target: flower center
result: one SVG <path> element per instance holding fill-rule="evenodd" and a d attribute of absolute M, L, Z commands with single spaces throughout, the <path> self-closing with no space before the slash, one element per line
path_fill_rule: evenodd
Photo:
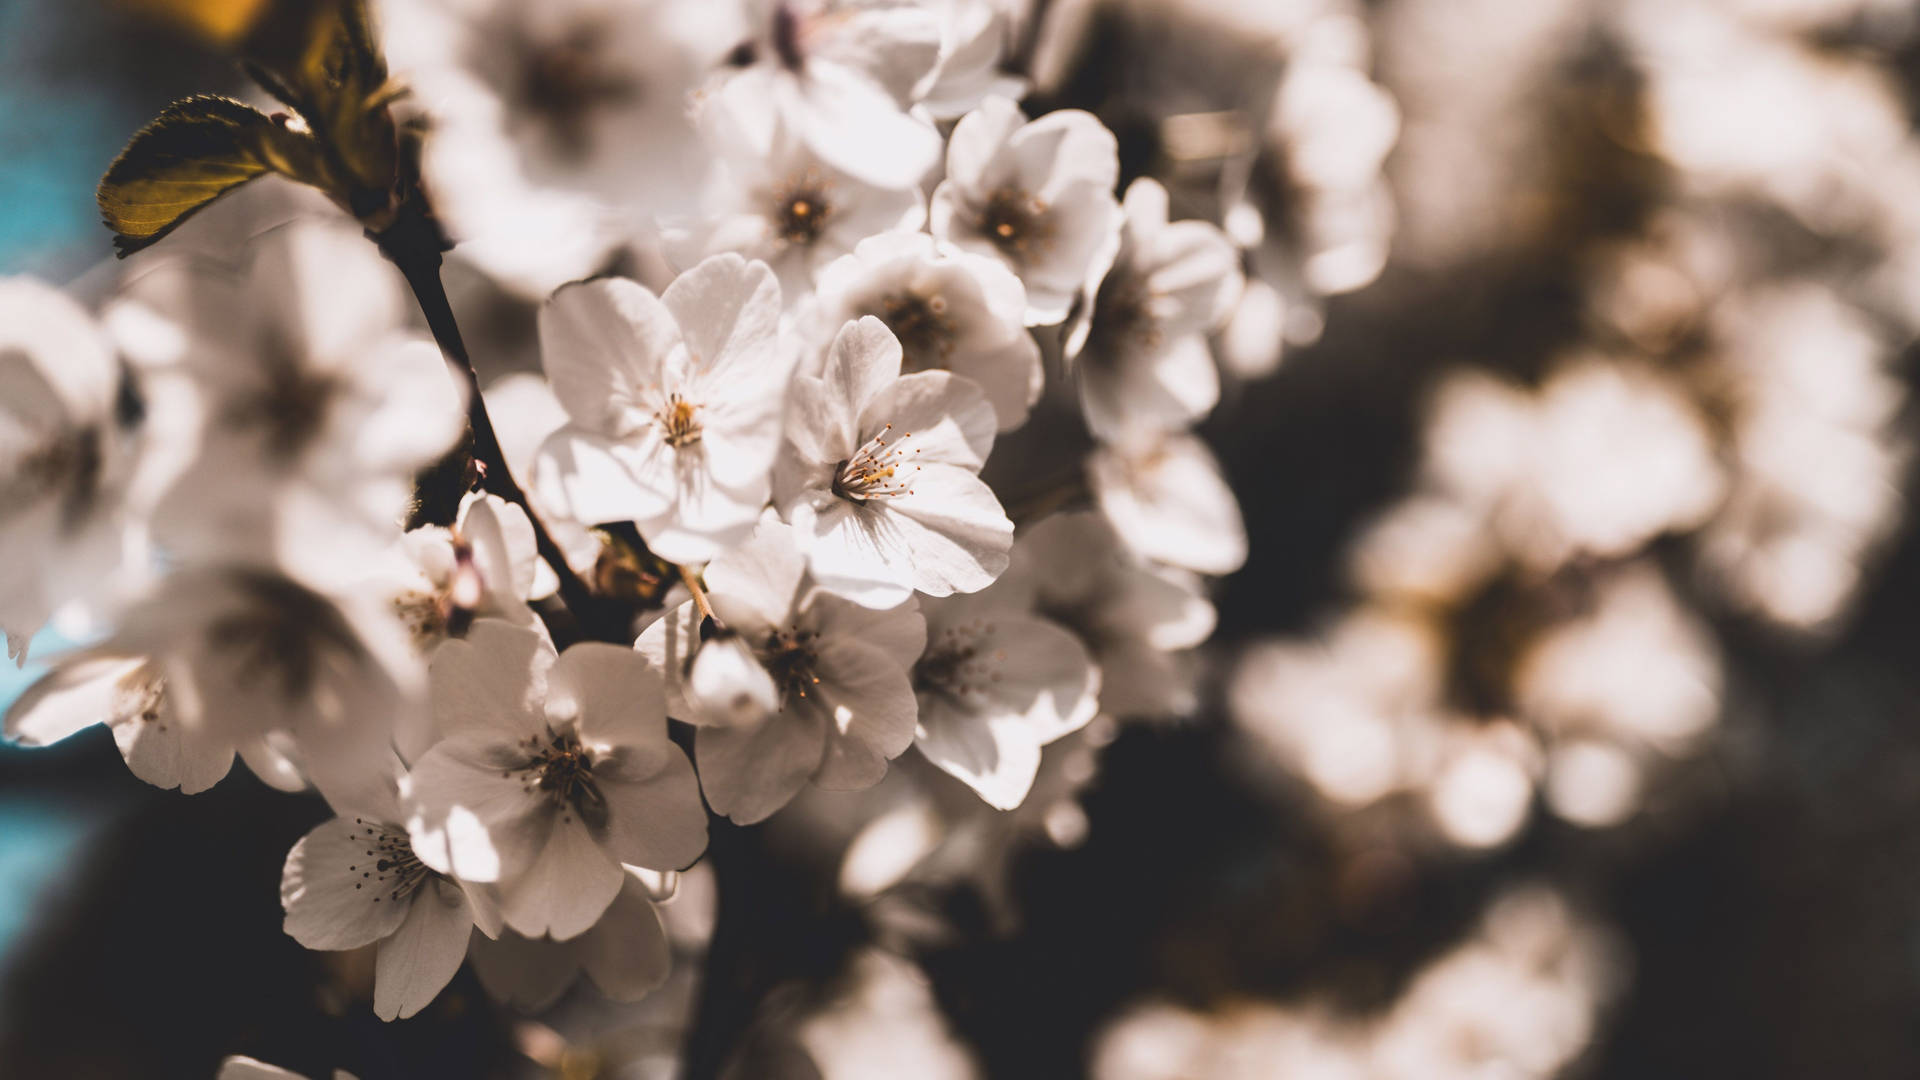
<path fill-rule="evenodd" d="M 955 321 L 947 316 L 948 305 L 944 296 L 937 293 L 928 297 L 908 292 L 892 295 L 881 300 L 878 314 L 902 344 L 905 360 L 904 369 L 907 373 L 947 367 L 958 335 Z"/>
<path fill-rule="evenodd" d="M 1046 241 L 1052 232 L 1044 217 L 1048 206 L 1043 201 L 1013 189 L 1003 188 L 991 193 L 981 214 L 980 230 L 999 250 L 1010 257 L 1023 258 Z"/>
<path fill-rule="evenodd" d="M 283 464 L 298 456 L 321 432 L 334 399 L 342 388 L 338 380 L 329 375 L 305 372 L 292 362 L 269 365 L 267 382 L 256 391 L 232 401 L 220 416 L 226 425 L 237 431 L 257 433 L 263 440 L 269 456 Z"/>
<path fill-rule="evenodd" d="M 433 872 L 424 866 L 415 855 L 406 832 L 388 824 L 355 818 L 353 838 L 363 843 L 363 863 L 350 864 L 348 872 L 359 873 L 363 880 L 355 882 L 355 889 L 371 888 L 380 893 L 372 902 L 400 902 L 410 897 Z"/>
<path fill-rule="evenodd" d="M 555 808 L 578 813 L 585 823 L 596 827 L 605 823 L 607 815 L 606 800 L 593 776 L 594 756 L 571 731 L 554 733 L 550 730 L 545 739 L 537 735 L 528 737 L 526 743 L 531 755 L 521 770 L 523 774 L 522 785 L 527 792 L 545 797 Z"/>
<path fill-rule="evenodd" d="M 284 701 L 297 702 L 310 696 L 322 671 L 336 667 L 335 660 L 342 657 L 357 661 L 363 654 L 356 634 L 331 602 L 282 577 L 254 572 L 239 572 L 236 584 L 241 596 L 238 608 L 210 622 L 205 635 L 214 652 L 233 658 L 236 681 L 243 685 L 274 677 Z"/>
<path fill-rule="evenodd" d="M 791 628 L 771 630 L 759 652 L 760 658 L 781 693 L 782 706 L 794 699 L 807 697 L 809 691 L 821 681 L 814 669 L 817 662 L 815 643 L 817 636 L 814 632 Z"/>
<path fill-rule="evenodd" d="M 1088 344 L 1081 354 L 1094 360 L 1113 359 L 1124 346 L 1136 346 L 1150 349 L 1160 345 L 1162 338 L 1159 323 L 1152 311 L 1152 297 L 1141 283 L 1116 270 L 1102 284 L 1096 298 L 1095 313 Z"/>
<path fill-rule="evenodd" d="M 642 86 L 632 72 L 614 68 L 604 48 L 607 37 L 603 27 L 592 21 L 576 26 L 558 41 L 532 46 L 522 59 L 521 93 L 528 106 L 551 125 L 563 149 L 578 156 L 590 148 L 589 113 L 597 106 L 622 104 L 637 99 Z"/>
<path fill-rule="evenodd" d="M 111 716 L 116 721 L 138 721 L 144 724 L 153 724 L 163 734 L 167 729 L 167 714 L 165 710 L 165 678 L 148 666 L 143 664 L 122 677 L 116 684 Z"/>
<path fill-rule="evenodd" d="M 888 423 L 849 459 L 839 464 L 831 489 L 834 495 L 858 504 L 872 499 L 911 494 L 910 479 L 920 467 L 911 463 L 911 455 L 920 452 L 915 447 L 910 454 L 906 443 L 912 436 L 905 432 L 894 444 L 887 441 L 892 425 Z"/>
<path fill-rule="evenodd" d="M 90 426 L 62 432 L 20 461 L 10 482 L 0 484 L 0 518 L 48 495 L 58 495 L 62 526 L 70 531 L 86 518 L 94 506 L 105 462 L 101 431 Z"/>
<path fill-rule="evenodd" d="M 982 694 L 986 687 L 1001 680 L 997 665 L 1007 659 L 1004 651 L 984 652 L 977 641 L 993 629 L 990 623 L 977 620 L 962 625 L 948 628 L 928 648 L 912 670 L 915 688 L 963 700 Z"/>
<path fill-rule="evenodd" d="M 701 406 L 684 398 L 678 393 L 669 395 L 665 408 L 656 413 L 656 418 L 661 425 L 664 433 L 664 441 L 671 447 L 678 449 L 700 442 L 702 429 L 696 418 L 696 412 Z"/>
<path fill-rule="evenodd" d="M 810 170 L 804 175 L 776 192 L 774 220 L 779 237 L 789 245 L 810 246 L 820 238 L 835 210 L 828 197 L 827 184 Z"/>

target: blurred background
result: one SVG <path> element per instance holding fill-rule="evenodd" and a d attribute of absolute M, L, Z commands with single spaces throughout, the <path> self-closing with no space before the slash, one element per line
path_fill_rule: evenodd
<path fill-rule="evenodd" d="M 1097 727 L 1054 748 L 1030 806 L 938 840 L 891 793 L 803 800 L 762 828 L 717 830 L 712 857 L 756 875 L 719 910 L 744 930 L 718 988 L 697 981 L 711 897 L 694 874 L 671 910 L 683 971 L 645 1015 L 615 1019 L 582 987 L 536 1022 L 488 1002 L 469 971 L 418 1020 L 383 1026 L 365 1006 L 365 959 L 308 953 L 280 933 L 276 887 L 285 850 L 326 811 L 242 774 L 190 799 L 132 778 L 100 728 L 43 751 L 0 747 L 0 1077 L 208 1077 L 225 1053 L 381 1077 L 670 1076 L 678 1022 L 702 994 L 756 1015 L 740 1077 L 789 1075 L 796 1043 L 822 1076 L 1168 1079 L 1920 1076 L 1920 549 L 1908 524 L 1920 286 L 1920 6 L 1895 0 L 1056 0 L 1025 12 L 1030 111 L 1087 107 L 1120 134 L 1123 173 L 1162 178 L 1180 216 L 1216 220 L 1259 279 L 1215 344 L 1229 385 L 1203 433 L 1220 455 L 1246 514 L 1252 557 L 1214 590 L 1220 628 L 1190 670 L 1200 706 L 1188 720 Z M 167 0 L 0 0 L 0 273 L 33 273 L 91 294 L 113 270 L 92 187 L 129 133 L 187 92 L 244 92 L 229 61 L 180 27 Z M 468 338 L 526 339 L 530 315 L 474 277 L 454 300 L 492 312 Z M 533 363 L 502 343 L 496 371 Z M 0 701 L 32 678 L 0 671 Z"/>

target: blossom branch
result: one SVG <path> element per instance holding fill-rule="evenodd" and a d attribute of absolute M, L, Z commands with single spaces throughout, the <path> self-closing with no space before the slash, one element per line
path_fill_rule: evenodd
<path fill-rule="evenodd" d="M 472 454 L 482 467 L 481 479 L 485 489 L 522 509 L 531 523 L 538 553 L 556 575 L 561 598 L 587 637 L 625 643 L 625 630 L 604 614 L 605 607 L 573 569 L 517 482 L 506 462 L 441 277 L 443 238 L 428 215 L 415 204 L 392 227 L 380 233 L 369 233 L 384 255 L 398 267 L 407 282 L 442 353 L 466 384 L 468 420 L 472 435 Z"/>

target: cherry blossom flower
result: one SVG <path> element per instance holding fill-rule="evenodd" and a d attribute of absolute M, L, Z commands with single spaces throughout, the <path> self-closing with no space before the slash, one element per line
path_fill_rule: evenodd
<path fill-rule="evenodd" d="M 878 318 L 864 317 L 842 329 L 830 351 L 824 378 L 796 377 L 788 426 L 788 451 L 775 466 L 774 495 L 819 586 L 870 607 L 893 607 L 917 590 L 938 596 L 984 589 L 1004 569 L 1013 529 L 992 491 L 976 474 L 993 445 L 995 413 L 975 384 L 942 370 L 900 375 L 903 349 Z"/>
<path fill-rule="evenodd" d="M 582 973 L 611 1001 L 636 1002 L 665 982 L 671 970 L 671 949 L 660 917 L 637 871 L 627 866 L 619 893 L 594 925 L 579 936 L 564 941 L 527 938 L 508 929 L 495 938 L 473 933 L 468 949 L 474 971 L 489 994 L 527 1013 L 540 1013 L 555 1003 Z"/>
<path fill-rule="evenodd" d="M 151 595 L 129 609 L 107 640 L 62 657 L 50 673 L 13 704 L 6 721 L 9 736 L 42 746 L 96 723 L 108 724 L 132 772 L 151 783 L 193 794 L 224 778 L 237 751 L 263 781 L 296 790 L 310 777 L 325 791 L 355 784 L 368 762 L 381 760 L 397 723 L 423 705 L 424 673 L 402 627 L 376 600 L 365 595 L 324 593 L 279 573 L 243 565 L 177 568 Z"/>
<path fill-rule="evenodd" d="M 990 0 L 935 0 L 932 6 L 943 10 L 943 17 L 939 62 L 917 91 L 917 108 L 938 120 L 956 119 L 977 107 L 989 95 L 1018 100 L 1026 91 L 1026 81 L 1002 69 L 1011 33 L 1008 17 Z"/>
<path fill-rule="evenodd" d="M 480 620 L 465 639 L 443 643 L 432 663 L 434 719 L 443 738 L 422 756 L 409 776 L 411 805 L 407 824 L 417 855 L 428 868 L 470 882 L 498 884 L 504 921 L 521 934 L 569 939 L 588 930 L 612 902 L 624 881 L 622 863 L 664 870 L 685 867 L 705 848 L 706 828 L 694 774 L 684 754 L 666 738 L 660 674 L 630 649 L 593 642 L 573 646 L 557 657 L 542 635 L 491 620 Z"/>
<path fill-rule="evenodd" d="M 1027 293 L 1026 323 L 1047 326 L 1064 320 L 1086 281 L 1102 274 L 1115 255 L 1123 215 L 1113 193 L 1118 174 L 1117 144 L 1112 133 L 1090 114 L 1077 110 L 1060 110 L 1030 122 L 1012 101 L 994 96 L 958 123 L 949 142 L 946 178 L 933 193 L 930 216 L 933 235 L 967 250 L 1000 260 L 1021 278 Z"/>
<path fill-rule="evenodd" d="M 402 539 L 408 571 L 394 590 L 391 605 L 417 640 L 429 648 L 479 617 L 497 618 L 526 628 L 542 627 L 526 601 L 533 590 L 534 571 L 538 560 L 532 526 L 524 510 L 493 495 L 470 493 L 462 502 L 452 527 L 425 526 L 408 531 Z"/>
<path fill-rule="evenodd" d="M 1204 416 L 1219 399 L 1219 381 L 1206 335 L 1222 322 L 1238 300 L 1243 280 L 1233 243 L 1216 227 L 1200 220 L 1169 223 L 1166 188 L 1144 176 L 1129 186 L 1124 201 L 1125 225 L 1117 258 L 1103 278 L 1089 282 L 1068 328 L 1065 349 L 1069 362 L 1076 359 L 1081 405 L 1096 437 L 1117 441 L 1137 432 L 1182 429 Z"/>
<path fill-rule="evenodd" d="M 1145 566 L 1127 550 L 1111 526 L 1096 513 L 1078 512 L 1049 516 L 1024 533 L 1015 545 L 1011 567 L 991 592 L 1016 609 L 1031 610 L 1075 632 L 1100 668 L 1099 697 L 1101 710 L 1116 717 L 1184 715 L 1196 707 L 1195 674 L 1184 651 L 1204 642 L 1213 632 L 1216 613 L 1191 575 Z"/>
<path fill-rule="evenodd" d="M 1144 557 L 1201 573 L 1226 574 L 1238 569 L 1246 560 L 1248 541 L 1237 502 L 1214 457 L 1199 438 L 1185 433 L 1097 449 L 1088 460 L 1089 481 L 1100 507 L 1129 547 Z"/>
<path fill-rule="evenodd" d="M 531 5 L 497 0 L 388 0 L 381 6 L 390 67 L 412 87 L 406 103 L 424 113 L 434 135 L 425 142 L 422 165 L 437 212 L 460 243 L 456 252 L 523 296 L 537 297 L 601 267 L 619 244 L 642 230 L 649 215 L 691 208 L 709 173 L 711 160 L 696 127 L 697 91 L 743 30 L 742 14 L 731 0 L 559 0 Z"/>
<path fill-rule="evenodd" d="M 811 585 L 791 528 L 769 518 L 748 543 L 714 561 L 705 570 L 710 602 L 726 636 L 745 645 L 757 671 L 729 662 L 747 705 L 721 713 L 694 705 L 687 690 L 692 670 L 716 645 L 701 642 L 701 615 L 691 602 L 645 629 L 635 647 L 668 676 L 669 709 L 679 718 L 698 725 L 695 748 L 704 794 L 714 810 L 743 825 L 761 821 L 782 807 L 808 782 L 840 790 L 868 788 L 885 777 L 888 762 L 912 745 L 917 708 L 909 670 L 924 650 L 926 623 L 913 602 L 885 610 L 867 609 Z M 763 679 L 773 685 L 772 709 L 752 707 L 765 704 Z M 708 702 L 728 697 L 709 684 Z"/>
<path fill-rule="evenodd" d="M 306 833 L 287 855 L 280 888 L 287 933 L 309 950 L 347 950 L 375 944 L 374 1011 L 383 1021 L 411 1017 L 431 1002 L 453 977 L 467 954 L 469 936 L 476 927 L 489 938 L 501 932 L 500 914 L 483 889 L 471 888 L 425 866 L 413 851 L 398 794 L 399 760 L 393 759 L 381 782 L 367 785 L 359 802 Z"/>
<path fill-rule="evenodd" d="M 746 65 L 726 76 L 714 93 L 719 104 L 742 116 L 761 114 L 765 125 L 777 117 L 824 161 L 844 173 L 880 187 L 905 188 L 918 185 L 939 159 L 940 137 L 932 127 L 903 111 L 914 90 L 939 60 L 941 31 L 939 16 L 915 5 L 838 3 L 833 0 L 757 0 L 755 36 L 734 54 Z"/>
<path fill-rule="evenodd" d="M 822 273 L 813 313 L 814 333 L 824 362 L 827 347 L 847 322 L 870 315 L 886 323 L 903 348 L 903 373 L 948 369 L 978 384 L 994 408 L 1000 432 L 1022 426 L 1045 386 L 1039 346 L 1024 326 L 1025 292 L 1018 279 L 998 261 L 941 244 L 926 234 L 896 231 L 869 237 Z"/>
<path fill-rule="evenodd" d="M 587 524 L 632 520 L 655 553 L 673 562 L 704 562 L 749 534 L 768 496 L 768 474 L 780 442 L 780 419 L 794 360 L 778 347 L 779 287 L 767 265 L 722 253 L 679 276 L 660 298 L 630 280 L 604 279 L 570 285 L 557 292 L 541 313 L 542 352 L 549 379 L 572 421 L 545 441 L 535 476 L 543 488 L 561 495 L 573 519 Z"/>
<path fill-rule="evenodd" d="M 669 224 L 664 233 L 670 252 L 687 264 L 707 255 L 729 250 L 768 263 L 779 278 L 783 296 L 789 305 L 810 294 L 821 272 L 833 261 L 851 252 L 863 239 L 893 229 L 916 231 L 926 222 L 925 199 L 916 187 L 885 188 L 869 184 L 832 166 L 799 138 L 785 118 L 776 114 L 740 115 L 721 102 L 706 110 L 705 123 L 721 151 L 722 168 L 716 182 L 710 186 L 700 215 Z"/>
<path fill-rule="evenodd" d="M 128 284 L 122 303 L 143 305 L 175 328 L 171 338 L 151 334 L 142 370 L 152 381 L 187 385 L 198 402 L 198 448 L 155 509 L 155 537 L 177 555 L 225 557 L 239 544 L 267 549 L 282 564 L 313 576 L 332 566 L 343 574 L 361 573 L 357 549 L 387 544 L 411 497 L 414 474 L 450 448 L 464 427 L 464 402 L 436 347 L 403 325 L 402 281 L 355 228 L 302 219 L 258 239 L 244 267 L 181 261 L 164 262 Z"/>
<path fill-rule="evenodd" d="M 930 599 L 921 605 L 927 621 L 928 648 L 912 670 L 920 709 L 915 745 L 928 760 L 973 788 L 990 805 L 1006 811 L 1021 805 L 1040 767 L 1041 747 L 1084 726 L 1097 713 L 1100 678 L 1085 648 L 1071 632 L 1029 610 L 1031 598 L 1024 590 L 994 588 L 972 595 Z"/>
<path fill-rule="evenodd" d="M 97 591 L 103 578 L 137 557 L 139 532 L 128 501 L 138 447 L 135 412 L 122 392 L 123 374 L 106 337 L 82 308 L 57 290 L 28 278 L 0 278 L 0 453 L 0 628 L 8 639 L 8 654 L 24 663 L 27 641 L 56 609 L 69 600 Z"/>

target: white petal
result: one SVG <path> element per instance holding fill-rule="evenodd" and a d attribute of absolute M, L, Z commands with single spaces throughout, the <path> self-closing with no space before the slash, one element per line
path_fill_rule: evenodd
<path fill-rule="evenodd" d="M 708 565 L 703 574 L 719 614 L 730 627 L 743 630 L 750 624 L 763 628 L 787 622 L 806 569 L 806 560 L 796 548 L 791 528 L 776 521 L 763 519 L 748 542 Z"/>
<path fill-rule="evenodd" d="M 1041 752 L 1039 743 L 1005 723 L 994 723 L 971 711 L 962 711 L 946 700 L 931 700 L 923 704 L 915 744 L 927 759 L 977 792 L 989 805 L 1002 810 L 1013 810 L 1023 802 L 1038 772 Z"/>
<path fill-rule="evenodd" d="M 826 751 L 813 781 L 824 788 L 835 790 L 865 789 L 885 777 L 888 762 L 911 746 L 918 706 L 907 673 L 893 664 L 880 648 L 844 638 L 820 643 L 816 671 L 820 679 L 811 706 L 827 715 Z"/>
<path fill-rule="evenodd" d="M 664 365 L 681 343 L 681 332 L 668 305 L 635 282 L 619 277 L 563 285 L 542 307 L 539 320 L 542 361 L 555 395 L 577 426 L 597 434 L 619 437 L 652 420 L 651 390 L 658 387 Z"/>
<path fill-rule="evenodd" d="M 947 175 L 952 182 L 985 195 L 990 165 L 1012 134 L 1026 123 L 1026 118 L 1014 101 L 1001 97 L 989 97 L 957 123 L 949 139 L 947 158 Z"/>
<path fill-rule="evenodd" d="M 665 982 L 671 967 L 671 950 L 658 914 L 648 897 L 646 888 L 630 873 L 621 891 L 596 926 L 580 939 L 578 951 L 588 976 L 606 997 L 619 1002 L 636 1002 Z"/>
<path fill-rule="evenodd" d="M 687 700 L 696 712 L 696 722 L 718 726 L 738 726 L 758 723 L 779 708 L 779 692 L 767 670 L 760 663 L 742 637 L 736 634 L 726 634 L 714 638 L 702 645 L 694 658 L 686 680 Z"/>
<path fill-rule="evenodd" d="M 703 791 L 713 810 L 743 825 L 761 821 L 786 804 L 803 786 L 820 765 L 825 748 L 827 718 L 816 709 L 790 707 L 754 728 L 700 728 L 696 735 L 696 754 Z"/>
<path fill-rule="evenodd" d="M 577 724 L 583 741 L 596 748 L 620 747 L 631 767 L 646 772 L 661 765 L 671 748 L 666 735 L 663 682 L 660 672 L 632 648 L 598 642 L 576 643 L 561 654 L 550 675 L 546 707 L 547 719 L 556 729 L 569 720 Z"/>
<path fill-rule="evenodd" d="M 383 1020 L 410 1018 L 431 1002 L 453 977 L 465 958 L 473 924 L 466 901 L 457 885 L 430 879 L 418 889 L 399 928 L 377 945 L 375 965 L 374 1012 Z"/>
<path fill-rule="evenodd" d="M 998 423 L 996 415 L 979 386 L 969 380 L 945 371 L 929 371 L 899 377 L 877 394 L 861 409 L 860 433 L 864 440 L 882 436 L 915 464 L 936 463 L 959 466 L 978 472 L 992 448 Z"/>
<path fill-rule="evenodd" d="M 824 378 L 828 392 L 846 404 L 855 417 L 863 415 L 870 403 L 896 381 L 901 374 L 903 355 L 900 342 L 881 320 L 872 316 L 864 316 L 841 327 L 830 346 Z"/>
<path fill-rule="evenodd" d="M 533 940 L 508 931 L 494 941 L 476 935 L 469 941 L 469 953 L 475 973 L 489 994 L 522 1012 L 532 1014 L 542 1013 L 558 1001 L 575 980 L 580 970 L 580 942 L 558 942 L 546 939 Z"/>
<path fill-rule="evenodd" d="M 777 363 L 777 337 L 781 303 L 779 285 L 765 262 L 747 260 L 731 252 L 709 257 L 674 280 L 661 300 L 677 321 L 690 355 L 690 370 L 706 373 L 723 382 L 728 376 L 746 376 L 762 366 Z"/>
<path fill-rule="evenodd" d="M 503 884 L 503 914 L 509 927 L 531 938 L 549 934 L 559 941 L 574 937 L 588 930 L 612 902 L 625 877 L 618 864 L 598 844 L 577 815 L 565 814 L 555 820 L 535 861 L 512 880 Z"/>
<path fill-rule="evenodd" d="M 551 670 L 556 663 L 552 647 L 538 631 L 494 619 L 475 619 L 465 639 L 448 639 L 434 651 L 430 664 L 434 721 L 441 737 L 484 736 L 508 743 L 545 731 L 542 703 L 547 697 Z"/>
<path fill-rule="evenodd" d="M 489 740 L 450 738 L 438 743 L 424 755 L 409 775 L 408 792 L 411 808 L 407 825 L 417 856 L 429 867 L 471 882 L 494 882 L 512 878 L 533 861 L 548 832 L 545 801 L 527 790 L 519 769 L 526 761 L 507 747 Z"/>
<path fill-rule="evenodd" d="M 654 519 L 671 510 L 674 476 L 669 458 L 664 473 L 652 466 L 664 445 L 653 439 L 647 445 L 655 451 L 651 456 L 646 448 L 634 449 L 571 425 L 550 434 L 536 455 L 533 481 L 541 491 L 552 495 L 572 520 L 586 524 Z M 643 479 L 633 469 L 634 464 L 646 468 L 649 475 Z"/>
<path fill-rule="evenodd" d="M 620 862 L 656 870 L 678 870 L 693 864 L 707 845 L 707 819 L 693 767 L 679 747 L 670 745 L 665 763 L 642 775 L 619 756 L 595 765 L 595 774 L 610 811 L 606 830 L 600 840 L 607 851 Z"/>
<path fill-rule="evenodd" d="M 1226 574 L 1240 568 L 1247 556 L 1247 538 L 1236 500 L 1208 449 L 1194 436 L 1181 435 L 1165 438 L 1158 445 L 1139 450 L 1100 449 L 1089 460 L 1089 478 L 1099 504 L 1126 543 L 1143 556 L 1203 573 Z"/>
<path fill-rule="evenodd" d="M 120 703 L 126 695 L 121 683 L 144 666 L 144 660 L 110 656 L 92 657 L 84 656 L 62 661 L 18 697 L 5 712 L 5 735 L 27 746 L 47 746 L 97 723 L 107 722 L 123 711 Z"/>
<path fill-rule="evenodd" d="M 379 864 L 389 860 L 374 847 L 384 825 L 335 817 L 309 831 L 289 852 L 283 870 L 279 894 L 286 913 L 284 931 L 306 948 L 321 950 L 351 950 L 388 936 L 405 920 L 411 897 L 393 898 L 393 873 Z"/>

